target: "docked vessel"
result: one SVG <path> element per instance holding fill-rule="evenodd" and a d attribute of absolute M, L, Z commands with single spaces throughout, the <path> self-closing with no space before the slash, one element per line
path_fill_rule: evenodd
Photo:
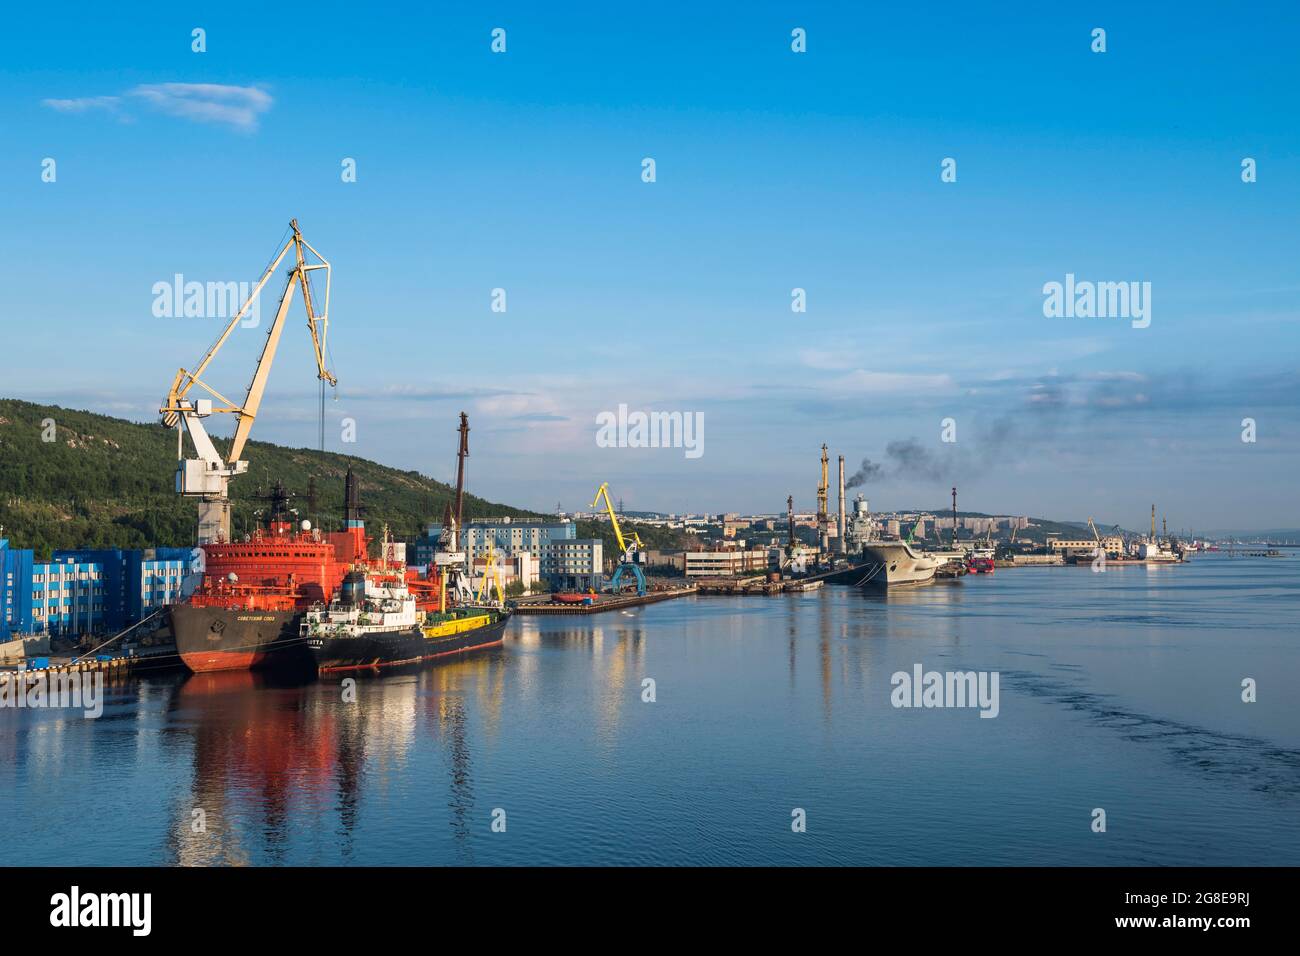
<path fill-rule="evenodd" d="M 1184 560 L 1182 553 L 1171 548 L 1168 544 L 1161 542 L 1141 542 L 1137 547 L 1137 555 L 1139 559 L 1148 563 L 1178 563 Z"/>
<path fill-rule="evenodd" d="M 270 506 L 267 524 L 239 542 L 220 541 L 203 545 L 204 565 L 202 581 L 186 601 L 169 608 L 178 654 L 191 671 L 204 672 L 285 666 L 311 667 L 314 662 L 300 636 L 302 616 L 309 607 L 330 602 L 351 568 L 367 564 L 368 541 L 360 514 L 358 483 L 350 469 L 345 480 L 345 517 L 342 531 L 323 534 L 305 521 L 295 527 L 289 507 L 289 495 L 278 481 L 269 496 Z M 410 590 L 422 606 L 435 607 L 440 597 L 437 580 L 410 582 Z"/>
<path fill-rule="evenodd" d="M 333 600 L 316 603 L 306 611 L 299 629 L 299 641 L 308 649 L 320 673 L 413 664 L 455 654 L 461 654 L 502 643 L 510 613 L 504 609 L 504 591 L 489 548 L 483 583 L 477 596 L 469 586 L 468 555 L 460 546 L 464 492 L 464 466 L 468 453 L 468 419 L 462 411 L 458 431 L 457 474 L 454 500 L 448 505 L 428 581 L 414 581 L 402 562 L 389 561 L 390 547 L 385 527 L 380 559 L 351 568 Z M 495 576 L 498 605 L 489 606 L 489 567 Z"/>
<path fill-rule="evenodd" d="M 937 566 L 942 566 L 951 563 L 964 565 L 968 563 L 972 552 L 959 548 L 949 548 L 931 550 L 927 549 L 922 552 L 925 556 L 934 560 Z"/>
<path fill-rule="evenodd" d="M 271 664 L 273 656 L 282 664 L 306 663 L 306 658 L 295 645 L 295 629 L 300 613 L 296 608 L 297 597 L 290 593 L 277 595 L 275 602 L 259 598 L 260 607 L 243 606 L 238 608 L 201 604 L 178 604 L 171 609 L 171 620 L 180 658 L 190 670 L 196 673 L 260 668 Z"/>
<path fill-rule="evenodd" d="M 346 576 L 334 601 L 307 610 L 300 626 L 301 642 L 308 648 L 320 673 L 380 668 L 417 663 L 454 654 L 461 654 L 502 643 L 509 612 L 493 607 L 462 607 L 449 612 L 427 612 L 419 609 L 399 570 L 378 568 L 367 572 L 353 571 Z"/>
<path fill-rule="evenodd" d="M 922 584 L 932 581 L 941 562 L 933 556 L 916 549 L 907 541 L 896 539 L 869 542 L 863 546 L 864 556 L 876 566 L 861 583 L 865 587 L 892 587 Z"/>
<path fill-rule="evenodd" d="M 1156 533 L 1156 505 L 1151 506 L 1151 518 L 1150 533 L 1146 540 L 1138 542 L 1136 548 L 1136 558 L 1149 564 L 1179 563 L 1185 560 L 1187 552 L 1185 547 L 1173 539 L 1169 537 L 1166 524 L 1164 537 L 1158 537 Z"/>

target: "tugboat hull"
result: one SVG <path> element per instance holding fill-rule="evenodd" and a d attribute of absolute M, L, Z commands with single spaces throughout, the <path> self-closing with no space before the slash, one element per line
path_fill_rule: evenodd
<path fill-rule="evenodd" d="M 171 621 L 178 653 L 189 669 L 197 673 L 253 669 L 310 664 L 312 659 L 299 634 L 300 611 L 243 610 L 181 604 L 170 607 Z"/>
<path fill-rule="evenodd" d="M 509 616 L 503 616 L 497 621 L 457 633 L 444 636 L 428 637 L 418 629 L 370 633 L 354 636 L 322 636 L 309 638 L 307 642 L 319 670 L 325 672 L 381 668 L 417 663 L 501 644 Z"/>

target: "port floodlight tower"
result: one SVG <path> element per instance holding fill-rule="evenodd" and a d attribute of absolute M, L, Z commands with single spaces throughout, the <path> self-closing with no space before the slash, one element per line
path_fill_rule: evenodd
<path fill-rule="evenodd" d="M 607 481 L 599 486 L 591 507 L 596 509 L 603 499 L 620 551 L 620 560 L 615 569 L 610 585 L 611 592 L 617 594 L 625 573 L 630 569 L 635 579 L 638 596 L 645 596 L 647 589 L 645 575 L 637 560 L 643 546 L 638 534 L 634 530 L 629 538 L 625 537 L 617 517 L 608 489 Z"/>
<path fill-rule="evenodd" d="M 244 303 L 192 371 L 180 368 L 159 411 L 165 427 L 177 429 L 176 491 L 182 496 L 198 498 L 198 545 L 230 540 L 229 481 L 248 471 L 248 463 L 241 458 L 260 407 L 295 288 L 301 289 L 322 392 L 322 423 L 324 386 L 335 387 L 338 381 L 325 362 L 330 289 L 330 264 L 302 237 L 296 218 L 289 224 L 290 237 L 266 269 Z M 273 321 L 268 331 L 242 404 L 234 403 L 201 379 L 204 373 L 258 297 L 263 287 L 291 249 L 296 254 Z M 236 426 L 228 455 L 223 459 L 203 425 L 203 419 L 222 413 L 236 416 Z M 309 275 L 318 269 L 325 272 L 324 310 L 317 314 Z M 184 457 L 184 434 L 188 432 L 197 457 Z M 190 395 L 196 385 L 210 397 Z"/>

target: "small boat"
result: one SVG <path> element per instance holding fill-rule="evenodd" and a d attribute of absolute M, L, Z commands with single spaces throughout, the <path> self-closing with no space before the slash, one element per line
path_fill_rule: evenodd
<path fill-rule="evenodd" d="M 552 603 L 566 604 L 589 605 L 594 604 L 597 596 L 594 592 L 585 593 L 577 592 L 559 592 L 551 594 L 551 599 Z"/>
<path fill-rule="evenodd" d="M 995 563 L 990 557 L 974 556 L 969 561 L 966 566 L 968 574 L 993 574 L 995 570 Z"/>

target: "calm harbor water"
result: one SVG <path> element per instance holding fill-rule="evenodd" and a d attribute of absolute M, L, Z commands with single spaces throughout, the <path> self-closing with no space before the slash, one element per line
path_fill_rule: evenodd
<path fill-rule="evenodd" d="M 881 596 L 844 588 L 766 598 L 690 598 L 593 617 L 516 618 L 503 647 L 465 661 L 357 681 L 356 702 L 343 702 L 338 679 L 277 686 L 251 674 L 155 677 L 111 689 L 104 716 L 93 721 L 69 712 L 0 710 L 0 790 L 18 837 L 0 842 L 0 865 L 197 864 L 1299 864 L 1300 849 L 1300 558 L 1256 559 L 1208 555 L 1172 568 L 1018 569 Z M 987 720 L 971 709 L 896 709 L 890 704 L 892 673 L 924 669 L 998 671 L 1000 713 Z M 1258 702 L 1242 703 L 1241 680 L 1258 681 Z M 1092 809 L 1106 809 L 1107 833 L 1091 832 Z M 793 809 L 806 811 L 807 831 L 791 832 Z M 643 702 L 643 678 L 655 680 L 655 702 Z M 505 833 L 491 829 L 496 809 L 505 811 Z M 191 832 L 199 809 L 207 832 Z"/>

